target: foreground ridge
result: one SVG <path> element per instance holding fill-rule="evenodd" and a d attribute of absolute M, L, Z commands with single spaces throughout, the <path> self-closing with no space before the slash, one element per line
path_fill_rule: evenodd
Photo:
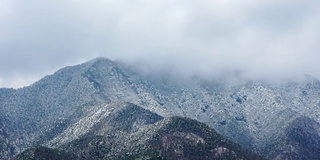
<path fill-rule="evenodd" d="M 77 139 L 62 145 L 54 149 L 46 148 L 41 146 L 29 149 L 23 152 L 17 156 L 17 160 L 24 160 L 34 157 L 46 159 L 53 157 L 59 157 L 59 159 L 70 159 L 70 157 L 77 159 L 191 159 L 261 159 L 260 157 L 242 149 L 239 145 L 233 143 L 222 136 L 206 125 L 191 119 L 183 117 L 173 117 L 165 118 L 132 104 L 126 104 L 125 106 L 121 106 L 107 116 L 101 121 L 87 134 Z"/>

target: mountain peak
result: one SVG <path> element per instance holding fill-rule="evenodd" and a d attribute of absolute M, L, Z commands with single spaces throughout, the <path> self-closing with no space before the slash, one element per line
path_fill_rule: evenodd
<path fill-rule="evenodd" d="M 97 64 L 105 64 L 109 65 L 115 63 L 113 61 L 107 58 L 103 57 L 97 57 L 87 62 L 85 62 L 85 64 L 88 63 L 92 65 Z"/>

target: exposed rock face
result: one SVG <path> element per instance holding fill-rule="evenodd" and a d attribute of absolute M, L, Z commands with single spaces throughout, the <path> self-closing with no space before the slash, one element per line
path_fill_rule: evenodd
<path fill-rule="evenodd" d="M 203 122 L 213 128 L 219 133 L 245 147 L 270 159 L 274 158 L 276 153 L 289 145 L 287 128 L 299 117 L 306 117 L 318 123 L 320 122 L 320 81 L 309 77 L 304 80 L 294 81 L 289 81 L 279 84 L 257 81 L 249 81 L 238 79 L 231 82 L 227 79 L 212 81 L 206 81 L 196 78 L 188 79 L 171 76 L 145 76 L 122 64 L 103 58 L 99 58 L 80 65 L 64 68 L 51 75 L 45 77 L 31 86 L 19 89 L 0 89 L 0 157 L 9 158 L 32 146 L 41 145 L 52 147 L 72 141 L 86 134 L 99 122 L 112 111 L 112 104 L 116 102 L 130 102 L 165 117 L 172 116 L 184 116 Z M 320 136 L 313 136 L 314 142 L 318 141 Z M 219 148 L 219 153 L 226 150 Z M 111 107 L 105 107 L 107 102 Z"/>
<path fill-rule="evenodd" d="M 26 159 L 34 157 L 41 157 L 45 158 L 49 155 L 56 156 L 69 156 L 59 158 L 66 159 L 73 156 L 76 159 L 187 159 L 204 159 L 261 159 L 260 157 L 242 149 L 239 145 L 235 144 L 224 138 L 206 125 L 191 119 L 178 117 L 165 118 L 135 105 L 131 104 L 121 104 L 114 110 L 100 121 L 86 134 L 72 141 L 59 145 L 56 150 L 42 147 L 37 147 L 27 150 L 18 156 L 17 159 Z"/>

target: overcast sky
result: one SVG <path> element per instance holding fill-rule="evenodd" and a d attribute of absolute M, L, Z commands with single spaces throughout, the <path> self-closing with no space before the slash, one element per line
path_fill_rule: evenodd
<path fill-rule="evenodd" d="M 56 70 L 64 66 L 76 64 L 100 56 L 115 60 L 120 59 L 130 63 L 137 63 L 149 69 L 169 69 L 178 72 L 192 74 L 196 73 L 206 76 L 212 76 L 227 72 L 238 72 L 248 77 L 262 78 L 267 77 L 282 77 L 303 74 L 310 74 L 320 79 L 320 0 L 312 0 L 203 0 L 199 1 L 193 0 L 94 0 L 90 1 L 68 0 L 53 0 L 49 1 L 37 0 L 0 0 L 0 87 L 21 87 L 32 83 L 47 74 L 51 74 Z"/>

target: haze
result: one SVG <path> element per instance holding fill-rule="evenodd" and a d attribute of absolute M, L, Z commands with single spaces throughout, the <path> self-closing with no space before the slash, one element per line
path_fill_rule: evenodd
<path fill-rule="evenodd" d="M 226 0 L 204 0 L 200 1 L 180 0 L 99 0 L 92 1 L 62 0 L 49 1 L 33 0 L 26 1 L 20 0 L 0 0 L 0 87 L 12 87 L 16 88 L 28 85 L 62 67 L 83 62 L 99 56 L 106 57 L 113 60 L 121 60 L 132 65 L 136 64 L 148 71 L 173 71 L 178 73 L 191 75 L 196 74 L 205 77 L 213 77 L 226 73 L 235 72 L 249 78 L 282 78 L 305 74 L 320 78 L 319 62 L 320 56 L 319 50 L 320 32 L 320 0 L 271 0 L 267 1 L 247 0 L 238 1 Z"/>

